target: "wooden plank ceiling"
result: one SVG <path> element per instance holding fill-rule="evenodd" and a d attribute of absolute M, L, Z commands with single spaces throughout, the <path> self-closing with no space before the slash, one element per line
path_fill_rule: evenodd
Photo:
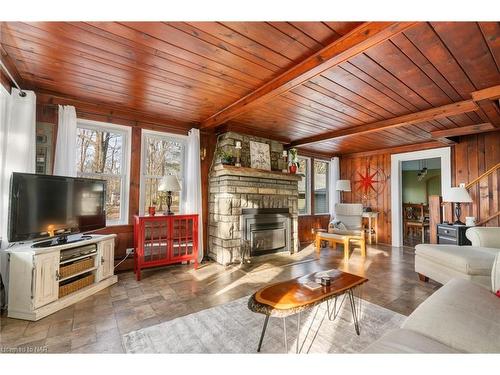
<path fill-rule="evenodd" d="M 327 47 L 344 48 L 352 34 L 369 24 L 358 22 L 193 22 L 186 23 L 114 22 L 8 23 L 2 25 L 2 46 L 20 75 L 23 84 L 42 93 L 125 108 L 183 126 L 206 126 L 214 115 L 229 110 L 233 104 L 293 70 L 301 63 Z M 450 22 L 425 23 L 419 22 L 394 31 L 389 38 L 363 48 L 359 47 L 345 59 L 295 85 L 243 109 L 218 126 L 299 144 L 304 139 L 364 125 L 471 99 L 471 92 L 500 85 L 500 23 Z M 371 150 L 430 141 L 432 132 L 483 123 L 500 124 L 499 108 L 488 93 L 471 111 L 366 133 L 340 136 L 305 146 L 311 150 L 331 155 Z"/>

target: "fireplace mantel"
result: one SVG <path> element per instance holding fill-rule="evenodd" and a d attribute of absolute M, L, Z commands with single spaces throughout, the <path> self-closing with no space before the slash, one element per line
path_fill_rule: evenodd
<path fill-rule="evenodd" d="M 277 180 L 296 181 L 300 181 L 303 175 L 297 174 L 285 173 L 277 171 L 273 171 L 243 167 L 236 167 L 231 165 L 227 165 L 219 164 L 214 167 L 211 173 L 211 177 L 230 176 L 250 177 L 259 178 L 264 178 Z"/>

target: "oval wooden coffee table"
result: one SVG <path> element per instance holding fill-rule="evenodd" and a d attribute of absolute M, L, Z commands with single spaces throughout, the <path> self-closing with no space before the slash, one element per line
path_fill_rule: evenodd
<path fill-rule="evenodd" d="M 284 331 L 285 349 L 287 352 L 286 325 L 286 317 L 293 315 L 298 314 L 297 320 L 298 332 L 299 334 L 300 320 L 300 313 L 313 307 L 318 306 L 324 302 L 327 302 L 327 312 L 330 320 L 334 320 L 338 313 L 347 295 L 349 297 L 356 333 L 360 335 L 358 316 L 353 290 L 368 281 L 366 278 L 338 270 L 329 270 L 310 274 L 293 279 L 268 285 L 259 290 L 251 296 L 248 302 L 248 307 L 251 311 L 266 315 L 257 351 L 260 352 L 267 325 L 270 317 L 284 318 Z M 322 287 L 313 290 L 306 286 L 307 283 L 315 282 L 318 277 L 326 275 L 331 277 L 331 285 Z M 337 297 L 345 295 L 338 308 L 337 307 Z M 335 299 L 332 313 L 330 311 L 330 300 Z M 297 337 L 297 352 L 299 352 L 299 337 Z"/>

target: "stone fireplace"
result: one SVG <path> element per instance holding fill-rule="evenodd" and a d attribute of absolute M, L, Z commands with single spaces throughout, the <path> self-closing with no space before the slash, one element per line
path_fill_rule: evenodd
<path fill-rule="evenodd" d="M 241 261 L 242 251 L 248 247 L 250 256 L 254 256 L 277 252 L 286 251 L 293 253 L 298 251 L 298 182 L 302 177 L 295 175 L 274 170 L 270 171 L 249 168 L 249 161 L 243 156 L 242 161 L 242 167 L 223 165 L 216 161 L 210 173 L 209 188 L 209 231 L 208 238 L 209 256 L 219 263 L 224 265 Z M 255 137 L 248 137 L 234 133 L 226 133 L 219 140 L 218 148 L 222 147 L 229 148 L 236 140 L 240 140 L 244 147 L 249 138 L 255 141 Z M 282 145 L 278 143 L 270 145 L 272 156 L 272 169 L 278 169 L 276 162 L 283 149 Z M 256 139 L 262 142 L 273 142 L 268 140 Z"/>

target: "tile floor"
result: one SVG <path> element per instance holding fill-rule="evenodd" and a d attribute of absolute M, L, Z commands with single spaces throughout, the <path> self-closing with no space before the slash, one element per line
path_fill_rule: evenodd
<path fill-rule="evenodd" d="M 190 265 L 172 266 L 160 269 L 145 271 L 140 282 L 136 281 L 132 272 L 119 274 L 119 282 L 95 295 L 36 322 L 31 322 L 7 318 L 4 312 L 0 318 L 0 348 L 39 347 L 49 352 L 62 353 L 72 352 L 95 353 L 122 353 L 121 335 L 125 333 L 192 313 L 251 294 L 264 284 L 288 279 L 312 272 L 336 268 L 368 277 L 370 281 L 364 286 L 363 298 L 394 311 L 407 315 L 438 288 L 440 284 L 420 282 L 414 271 L 414 253 L 412 248 L 394 248 L 382 245 L 369 246 L 367 250 L 368 256 L 365 260 L 360 255 L 359 249 L 355 249 L 347 262 L 343 260 L 343 250 L 323 249 L 319 258 L 315 253 L 311 244 L 295 255 L 270 255 L 257 258 L 253 263 L 240 266 L 224 267 L 215 263 L 205 263 L 195 272 Z"/>

